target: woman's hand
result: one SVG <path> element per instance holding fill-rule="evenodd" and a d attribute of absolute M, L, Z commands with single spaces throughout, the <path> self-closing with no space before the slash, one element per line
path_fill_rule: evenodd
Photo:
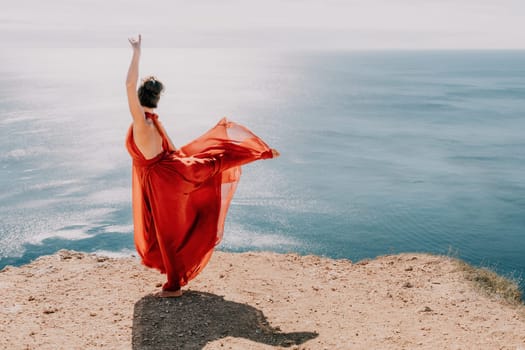
<path fill-rule="evenodd" d="M 140 52 L 141 48 L 141 36 L 139 33 L 138 38 L 139 39 L 134 38 L 130 38 L 128 39 L 131 45 L 133 50 L 136 51 Z"/>

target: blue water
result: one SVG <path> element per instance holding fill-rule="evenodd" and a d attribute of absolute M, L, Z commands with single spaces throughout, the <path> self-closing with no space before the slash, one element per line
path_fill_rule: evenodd
<path fill-rule="evenodd" d="M 264 250 L 307 253 L 357 260 L 384 254 L 411 251 L 454 254 L 476 265 L 488 266 L 519 279 L 525 268 L 525 52 L 500 51 L 358 52 L 275 52 L 252 50 L 144 49 L 141 75 L 154 74 L 168 86 L 158 112 L 175 144 L 182 145 L 200 134 L 224 116 L 245 124 L 283 154 L 279 159 L 248 164 L 229 213 L 221 249 L 229 251 Z M 124 81 L 131 52 L 122 49 L 13 49 L 0 54 L 0 266 L 23 263 L 62 248 L 122 254 L 133 253 L 132 224 L 130 204 L 130 160 L 123 143 L 130 121 L 125 98 Z"/>

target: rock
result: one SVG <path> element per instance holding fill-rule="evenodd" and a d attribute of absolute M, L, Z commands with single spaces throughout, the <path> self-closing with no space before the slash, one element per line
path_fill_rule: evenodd
<path fill-rule="evenodd" d="M 45 314 L 51 314 L 56 312 L 59 310 L 56 308 L 49 307 L 43 310 L 44 315 Z"/>
<path fill-rule="evenodd" d="M 61 250 L 57 252 L 58 256 L 59 254 L 60 260 L 70 260 L 74 258 L 81 259 L 83 259 L 84 255 L 83 253 L 73 251 L 65 250 Z"/>

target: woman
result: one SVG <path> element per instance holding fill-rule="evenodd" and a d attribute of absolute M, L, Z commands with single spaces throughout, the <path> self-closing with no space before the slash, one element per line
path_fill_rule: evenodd
<path fill-rule="evenodd" d="M 136 39 L 128 39 L 134 51 L 126 82 L 129 107 L 133 120 L 127 136 L 126 145 L 133 160 L 132 173 L 132 192 L 135 245 L 144 265 L 160 270 L 167 275 L 167 281 L 158 295 L 162 297 L 176 297 L 182 295 L 181 289 L 204 268 L 210 258 L 214 248 L 221 240 L 226 213 L 240 177 L 241 165 L 260 159 L 274 158 L 280 155 L 277 151 L 268 147 L 264 142 L 245 127 L 224 119 L 202 136 L 179 149 L 174 148 L 155 112 L 163 87 L 162 83 L 153 77 L 146 78 L 137 91 L 137 85 L 141 47 L 141 35 Z"/>

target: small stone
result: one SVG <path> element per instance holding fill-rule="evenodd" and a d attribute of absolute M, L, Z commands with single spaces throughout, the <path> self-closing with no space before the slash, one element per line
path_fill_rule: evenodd
<path fill-rule="evenodd" d="M 411 266 L 410 266 L 406 268 L 405 271 L 413 271 L 413 267 Z"/>
<path fill-rule="evenodd" d="M 44 309 L 43 312 L 45 314 L 50 314 L 54 313 L 58 311 L 58 309 L 54 308 L 46 308 L 48 309 Z"/>
<path fill-rule="evenodd" d="M 411 288 L 414 286 L 409 282 L 405 282 L 403 285 L 404 288 Z"/>
<path fill-rule="evenodd" d="M 430 312 L 434 311 L 430 308 L 431 307 L 425 306 L 423 310 L 420 311 L 423 312 Z"/>
<path fill-rule="evenodd" d="M 92 317 L 98 316 L 97 315 L 97 313 L 93 312 L 92 312 L 88 315 Z"/>
<path fill-rule="evenodd" d="M 28 299 L 28 301 L 35 301 L 35 297 L 33 296 L 29 296 Z"/>

